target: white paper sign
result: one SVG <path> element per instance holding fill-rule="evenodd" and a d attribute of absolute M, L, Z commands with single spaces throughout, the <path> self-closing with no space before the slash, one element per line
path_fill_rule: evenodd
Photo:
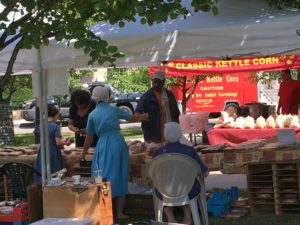
<path fill-rule="evenodd" d="M 277 130 L 277 136 L 279 143 L 280 146 L 284 146 L 295 145 L 297 141 L 296 134 L 295 130 L 293 129 L 283 129 L 281 130 Z"/>

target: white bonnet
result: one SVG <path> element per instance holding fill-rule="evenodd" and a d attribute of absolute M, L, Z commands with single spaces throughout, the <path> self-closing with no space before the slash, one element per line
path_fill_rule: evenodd
<path fill-rule="evenodd" d="M 182 136 L 182 132 L 181 128 L 179 124 L 175 122 L 169 122 L 165 124 L 164 132 L 165 140 L 170 143 L 174 143 L 179 141 L 180 140 Z"/>
<path fill-rule="evenodd" d="M 92 93 L 92 97 L 95 101 L 100 102 L 100 101 L 105 102 L 109 102 L 110 98 L 110 94 L 108 88 L 103 86 L 97 86 L 93 89 Z"/>

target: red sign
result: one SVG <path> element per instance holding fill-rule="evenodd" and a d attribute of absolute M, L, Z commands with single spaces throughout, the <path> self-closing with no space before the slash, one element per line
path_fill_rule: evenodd
<path fill-rule="evenodd" d="M 233 59 L 228 60 L 220 59 L 202 59 L 176 60 L 168 61 L 163 67 L 169 76 L 186 76 L 190 75 L 213 74 L 233 73 L 240 72 L 257 71 L 280 70 L 298 68 L 300 67 L 300 55 L 278 55 L 280 56 L 260 57 L 252 57 Z"/>
<path fill-rule="evenodd" d="M 240 106 L 253 101 L 258 101 L 258 94 L 257 83 L 251 82 L 248 78 L 251 73 L 235 73 L 233 74 L 224 74 L 219 76 L 209 77 L 199 83 L 194 89 L 194 93 L 191 98 L 192 100 L 187 102 L 187 111 L 197 112 L 202 111 L 214 112 L 223 110 L 224 104 L 227 101 L 231 101 L 238 102 Z M 172 90 L 178 100 L 182 100 L 182 94 L 180 89 L 172 87 Z"/>

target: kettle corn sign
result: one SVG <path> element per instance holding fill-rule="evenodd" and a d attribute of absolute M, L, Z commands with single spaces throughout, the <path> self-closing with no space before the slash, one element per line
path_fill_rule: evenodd
<path fill-rule="evenodd" d="M 170 61 L 166 64 L 164 68 L 166 72 L 170 72 L 172 76 L 172 72 L 177 73 L 183 75 L 198 74 L 221 73 L 226 73 L 243 72 L 252 71 L 275 70 L 282 70 L 290 68 L 298 68 L 300 65 L 300 56 L 296 55 L 279 55 L 281 56 L 261 57 L 244 58 L 227 60 L 211 59 L 202 59 L 180 60 L 176 60 Z"/>

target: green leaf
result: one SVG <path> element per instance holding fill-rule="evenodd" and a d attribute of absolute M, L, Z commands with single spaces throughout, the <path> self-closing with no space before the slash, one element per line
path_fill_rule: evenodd
<path fill-rule="evenodd" d="M 217 7 L 215 6 L 213 6 L 212 9 L 213 16 L 214 14 L 215 16 L 218 15 L 219 11 Z"/>
<path fill-rule="evenodd" d="M 121 27 L 124 27 L 125 26 L 125 22 L 123 21 L 121 21 L 117 24 Z"/>
<path fill-rule="evenodd" d="M 79 41 L 78 41 L 74 43 L 74 47 L 77 49 L 81 48 L 82 46 L 81 42 Z"/>
<path fill-rule="evenodd" d="M 140 22 L 142 23 L 140 24 L 144 24 L 142 25 L 146 24 L 147 20 L 143 17 L 144 18 L 141 18 Z"/>
<path fill-rule="evenodd" d="M 88 54 L 90 52 L 90 48 L 89 47 L 85 47 L 84 50 L 84 54 Z"/>
<path fill-rule="evenodd" d="M 108 52 L 114 53 L 118 51 L 118 48 L 115 46 L 109 46 L 107 50 L 108 50 Z"/>

